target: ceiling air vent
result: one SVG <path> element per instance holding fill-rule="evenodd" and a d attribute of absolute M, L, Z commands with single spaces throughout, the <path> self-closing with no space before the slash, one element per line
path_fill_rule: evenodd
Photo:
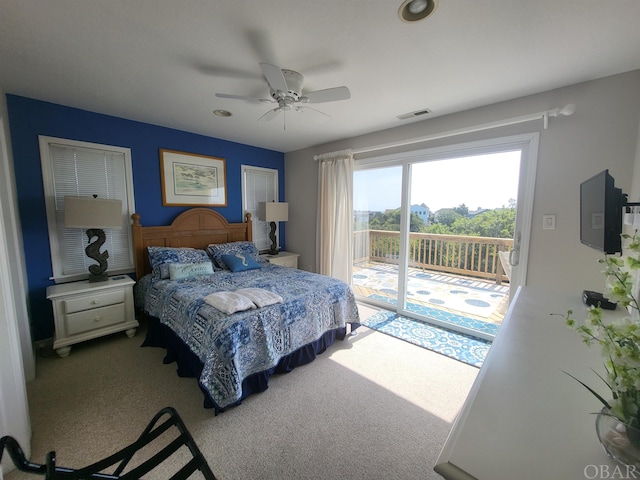
<path fill-rule="evenodd" d="M 398 119 L 403 120 L 404 120 L 431 113 L 431 110 L 427 108 L 419 110 L 400 115 L 397 116 Z"/>

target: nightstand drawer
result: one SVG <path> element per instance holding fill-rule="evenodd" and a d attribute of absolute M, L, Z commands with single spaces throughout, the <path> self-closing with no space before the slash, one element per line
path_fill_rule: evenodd
<path fill-rule="evenodd" d="M 275 260 L 270 260 L 272 264 L 273 263 L 280 265 L 284 267 L 295 268 L 297 268 L 298 264 L 298 260 L 297 256 L 292 256 L 290 257 L 282 258 L 281 260 L 273 261 Z"/>
<path fill-rule="evenodd" d="M 125 302 L 125 290 L 123 289 L 113 291 L 101 293 L 96 293 L 92 295 L 86 295 L 64 300 L 66 314 L 69 314 L 86 310 L 98 308 Z"/>
<path fill-rule="evenodd" d="M 111 305 L 105 307 L 95 308 L 67 315 L 66 318 L 66 330 L 68 335 L 74 335 L 88 331 L 120 323 L 126 321 L 125 308 L 124 302 L 119 304 Z"/>
<path fill-rule="evenodd" d="M 281 251 L 276 255 L 271 255 L 265 254 L 261 255 L 261 258 L 265 259 L 273 264 L 291 268 L 298 268 L 298 260 L 299 254 L 297 254 L 285 251 Z"/>

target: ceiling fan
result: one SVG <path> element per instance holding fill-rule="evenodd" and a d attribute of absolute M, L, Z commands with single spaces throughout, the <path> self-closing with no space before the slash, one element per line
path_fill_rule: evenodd
<path fill-rule="evenodd" d="M 320 119 L 329 119 L 328 115 L 312 107 L 306 106 L 308 104 L 322 103 L 350 99 L 350 90 L 345 86 L 336 87 L 303 93 L 302 89 L 304 80 L 304 76 L 295 71 L 286 69 L 267 63 L 260 63 L 260 67 L 269 87 L 271 98 L 259 98 L 248 96 L 217 93 L 216 97 L 223 98 L 236 99 L 269 103 L 277 103 L 278 106 L 268 111 L 260 117 L 257 121 L 269 121 L 276 117 L 280 112 L 285 113 L 292 110 L 299 113 L 309 112 Z"/>

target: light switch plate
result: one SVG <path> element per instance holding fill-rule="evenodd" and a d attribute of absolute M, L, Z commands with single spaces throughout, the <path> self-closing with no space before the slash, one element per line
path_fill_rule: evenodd
<path fill-rule="evenodd" d="M 543 229 L 555 229 L 556 227 L 556 215 L 554 214 L 546 214 L 544 215 L 543 216 Z"/>

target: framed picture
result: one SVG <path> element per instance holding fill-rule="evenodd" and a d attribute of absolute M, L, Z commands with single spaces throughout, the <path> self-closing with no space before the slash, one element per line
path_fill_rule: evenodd
<path fill-rule="evenodd" d="M 162 188 L 162 200 L 164 206 L 227 206 L 225 159 L 221 158 L 168 150 L 160 148 L 160 160 Z"/>

